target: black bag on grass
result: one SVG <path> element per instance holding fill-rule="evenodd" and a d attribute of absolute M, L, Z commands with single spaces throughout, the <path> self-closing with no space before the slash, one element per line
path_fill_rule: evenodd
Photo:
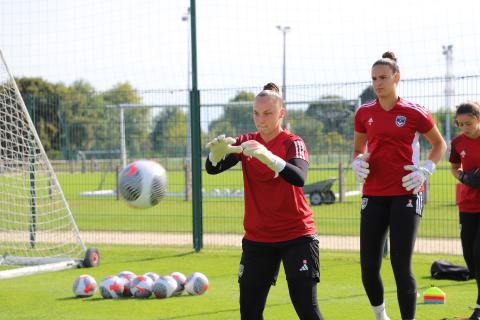
<path fill-rule="evenodd" d="M 437 260 L 432 263 L 431 269 L 431 277 L 435 279 L 446 279 L 460 281 L 465 281 L 474 278 L 470 274 L 469 268 L 462 266 L 456 265 L 450 262 L 442 260 Z"/>

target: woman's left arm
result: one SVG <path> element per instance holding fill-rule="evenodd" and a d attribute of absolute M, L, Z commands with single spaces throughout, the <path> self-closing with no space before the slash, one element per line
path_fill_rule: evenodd
<path fill-rule="evenodd" d="M 304 186 L 306 179 L 308 168 L 308 162 L 302 159 L 296 158 L 289 160 L 286 164 L 285 168 L 278 174 L 289 183 L 295 186 L 302 187 Z"/>

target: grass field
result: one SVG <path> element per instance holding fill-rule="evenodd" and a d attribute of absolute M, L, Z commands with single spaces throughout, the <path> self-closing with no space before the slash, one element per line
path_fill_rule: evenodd
<path fill-rule="evenodd" d="M 96 190 L 101 179 L 101 173 L 62 173 L 58 175 L 67 199 L 77 222 L 81 230 L 92 230 L 190 232 L 192 228 L 191 223 L 192 204 L 181 197 L 167 197 L 156 207 L 145 210 L 137 210 L 130 208 L 122 201 L 118 201 L 111 197 L 80 197 L 79 192 Z M 203 230 L 208 233 L 242 233 L 243 207 L 243 198 L 209 197 L 208 193 L 215 189 L 243 190 L 243 184 L 240 170 L 230 170 L 219 175 L 211 176 L 204 173 L 202 177 L 203 187 L 207 195 L 203 198 Z M 431 179 L 429 196 L 419 232 L 419 237 L 458 238 L 458 227 L 457 208 L 455 204 L 455 182 L 448 169 L 448 164 L 442 163 Z M 346 202 L 329 205 L 312 206 L 319 233 L 330 235 L 358 235 L 360 195 L 345 198 Z M 339 164 L 329 164 L 310 168 L 307 184 L 339 175 L 336 169 Z M 184 176 L 182 171 L 170 170 L 168 174 L 169 183 L 168 192 L 179 193 L 184 189 Z M 357 190 L 358 186 L 351 170 L 346 170 L 346 191 Z M 113 189 L 115 185 L 114 173 L 109 173 L 103 187 Z M 338 193 L 338 183 L 334 183 L 333 190 Z"/>
<path fill-rule="evenodd" d="M 0 319 L 43 319 L 47 320 L 62 319 L 102 320 L 117 319 L 171 320 L 175 319 L 188 320 L 218 320 L 239 319 L 237 275 L 240 250 L 229 249 L 205 250 L 197 254 L 186 248 L 173 248 L 118 246 L 101 246 L 102 260 L 100 267 L 92 269 L 81 269 L 35 275 L 0 281 Z M 175 271 L 180 271 L 186 274 L 197 271 L 207 274 L 210 283 L 208 292 L 201 296 L 189 296 L 185 295 L 164 300 L 153 299 L 141 300 L 132 299 L 110 300 L 103 299 L 98 292 L 93 298 L 73 298 L 72 287 L 73 281 L 78 275 L 86 273 L 93 275 L 99 283 L 104 276 L 117 273 L 124 270 L 129 270 L 139 274 L 150 271 L 165 274 Z M 361 283 L 358 253 L 321 252 L 321 282 L 318 287 L 318 298 L 321 310 L 326 319 L 339 319 L 358 320 L 373 319 L 370 308 Z M 447 300 L 446 305 L 433 305 L 423 304 L 420 297 L 417 303 L 417 319 L 426 320 L 453 319 L 454 316 L 466 316 L 470 314 L 476 295 L 476 287 L 474 281 L 458 282 L 443 280 L 433 280 L 429 278 L 431 262 L 441 257 L 426 255 L 414 255 L 414 269 L 420 294 L 431 285 L 436 285 L 446 292 Z M 278 284 L 271 289 L 265 312 L 265 319 L 280 320 L 291 320 L 297 318 L 290 302 L 284 274 L 280 273 Z M 382 272 L 384 281 L 387 310 L 392 320 L 400 319 L 396 298 L 395 286 L 389 260 L 385 258 Z M 443 257 L 455 263 L 463 263 L 460 257 Z"/>

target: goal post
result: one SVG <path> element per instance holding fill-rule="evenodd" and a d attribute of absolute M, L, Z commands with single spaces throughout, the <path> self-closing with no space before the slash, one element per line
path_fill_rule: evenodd
<path fill-rule="evenodd" d="M 79 230 L 76 224 L 57 178 L 34 126 L 16 83 L 0 50 L 0 279 L 40 272 L 53 271 L 84 266 L 96 266 L 99 261 L 99 253 L 95 248 L 87 249 L 80 236 Z"/>

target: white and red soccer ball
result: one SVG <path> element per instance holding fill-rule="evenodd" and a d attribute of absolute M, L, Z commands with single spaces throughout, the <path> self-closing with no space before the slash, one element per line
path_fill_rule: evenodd
<path fill-rule="evenodd" d="M 166 275 L 167 276 L 162 276 L 157 279 L 153 285 L 153 293 L 157 298 L 162 299 L 171 297 L 175 292 L 178 286 L 177 282 L 172 276 Z"/>
<path fill-rule="evenodd" d="M 117 274 L 117 276 L 121 279 L 119 280 L 123 283 L 124 289 L 122 295 L 124 297 L 131 297 L 132 295 L 130 291 L 130 286 L 133 279 L 137 276 L 135 273 L 128 271 L 123 271 Z"/>
<path fill-rule="evenodd" d="M 154 283 L 160 276 L 157 273 L 153 272 L 148 272 L 144 274 L 143 275 L 151 278 Z"/>
<path fill-rule="evenodd" d="M 193 295 L 201 295 L 205 293 L 208 289 L 208 279 L 203 273 L 197 272 L 193 272 L 195 273 L 190 274 L 187 279 L 185 283 L 185 290 L 188 294 Z"/>
<path fill-rule="evenodd" d="M 177 284 L 177 288 L 173 294 L 173 296 L 175 296 L 179 295 L 184 291 L 186 279 L 187 279 L 185 275 L 183 273 L 179 272 L 173 272 L 169 275 L 171 276 L 176 280 Z"/>
<path fill-rule="evenodd" d="M 153 282 L 151 278 L 147 276 L 138 276 L 132 280 L 130 287 L 130 290 L 134 298 L 149 298 L 152 294 Z"/>
<path fill-rule="evenodd" d="M 148 208 L 157 205 L 165 195 L 167 187 L 167 176 L 166 171 L 161 165 L 154 161 L 148 160 L 137 160 L 126 166 L 120 173 L 118 179 L 119 192 L 124 200 L 131 206 L 137 208 Z"/>
<path fill-rule="evenodd" d="M 73 291 L 76 297 L 88 297 L 93 296 L 96 292 L 97 288 L 97 284 L 95 279 L 92 276 L 88 275 L 81 275 L 75 279 L 73 286 Z"/>
<path fill-rule="evenodd" d="M 119 277 L 115 275 L 110 275 L 112 276 L 108 276 L 103 279 L 100 285 L 100 292 L 102 296 L 103 297 L 107 299 L 111 299 L 109 298 L 115 299 L 119 298 L 123 296 L 124 287 L 124 283 Z"/>

